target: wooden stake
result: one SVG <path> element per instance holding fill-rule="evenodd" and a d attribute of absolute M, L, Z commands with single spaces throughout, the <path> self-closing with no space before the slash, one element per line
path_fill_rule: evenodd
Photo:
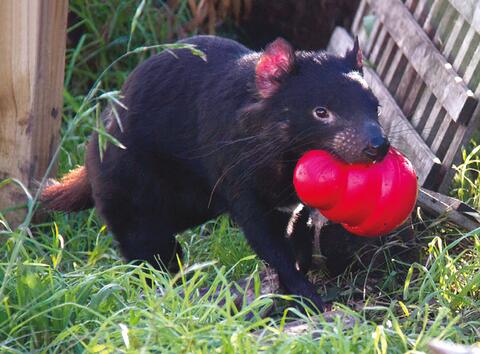
<path fill-rule="evenodd" d="M 1 0 L 0 5 L 0 52 L 2 56 L 0 63 L 0 75 L 2 82 L 0 86 L 0 181 L 10 177 L 17 178 L 28 188 L 32 188 L 35 181 L 41 180 L 51 159 L 59 140 L 59 131 L 61 120 L 68 4 L 68 0 L 44 0 L 40 1 L 22 0 Z M 26 199 L 25 194 L 12 184 L 0 189 L 0 212 L 25 203 Z M 19 220 L 19 213 L 12 218 Z"/>

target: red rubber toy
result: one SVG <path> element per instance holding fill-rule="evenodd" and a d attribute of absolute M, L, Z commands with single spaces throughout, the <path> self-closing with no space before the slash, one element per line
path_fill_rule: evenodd
<path fill-rule="evenodd" d="M 385 158 L 380 162 L 368 164 L 348 164 L 337 159 L 326 151 L 314 150 L 308 152 L 298 161 L 294 173 L 294 184 L 297 194 L 304 204 L 318 209 L 328 220 L 339 223 L 350 232 L 360 236 L 375 237 L 387 234 L 405 222 L 415 206 L 418 190 L 416 174 L 410 161 L 395 149 L 390 148 Z"/>

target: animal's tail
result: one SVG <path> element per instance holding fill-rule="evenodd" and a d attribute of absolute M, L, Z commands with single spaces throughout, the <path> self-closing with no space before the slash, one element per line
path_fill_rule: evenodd
<path fill-rule="evenodd" d="M 86 168 L 82 166 L 71 171 L 58 182 L 54 181 L 43 190 L 40 199 L 43 207 L 50 210 L 72 212 L 92 208 L 94 204 L 92 197 L 92 192 L 90 183 L 88 179 Z"/>

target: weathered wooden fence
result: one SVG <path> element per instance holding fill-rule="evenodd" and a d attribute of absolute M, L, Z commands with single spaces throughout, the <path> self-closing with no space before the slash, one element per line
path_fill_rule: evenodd
<path fill-rule="evenodd" d="M 2 55 L 0 62 L 0 77 L 2 81 L 0 88 L 0 181 L 10 177 L 16 178 L 28 187 L 32 187 L 34 182 L 42 178 L 52 157 L 52 152 L 57 146 L 61 120 L 68 0 L 0 0 L 0 51 Z M 22 190 L 11 184 L 0 189 L 0 211 L 24 203 L 26 199 Z"/>
<path fill-rule="evenodd" d="M 480 2 L 475 0 L 362 0 L 354 21 L 351 32 L 358 36 L 367 61 L 364 75 L 381 102 L 381 120 L 393 144 L 406 154 L 415 166 L 422 186 L 431 190 L 446 193 L 455 172 L 451 165 L 461 162 L 461 147 L 467 143 L 479 125 L 480 109 L 478 102 L 480 95 Z M 330 42 L 329 50 L 342 54 L 353 44 L 352 36 L 344 28 L 337 28 Z M 458 206 L 458 201 L 450 200 L 423 189 L 419 200 L 432 206 Z M 436 195 L 435 199 L 427 200 L 431 195 Z"/>

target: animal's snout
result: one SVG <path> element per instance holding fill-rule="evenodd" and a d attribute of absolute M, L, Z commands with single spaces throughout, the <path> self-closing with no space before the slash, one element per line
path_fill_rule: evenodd
<path fill-rule="evenodd" d="M 380 161 L 385 157 L 388 151 L 390 144 L 381 126 L 376 122 L 367 122 L 364 126 L 364 132 L 366 140 L 366 146 L 363 150 L 364 156 L 368 159 L 375 162 Z"/>
<path fill-rule="evenodd" d="M 333 143 L 330 149 L 334 154 L 347 163 L 358 163 L 379 162 L 387 155 L 390 145 L 390 143 L 379 123 L 370 121 L 365 123 L 358 127 L 348 127 L 338 132 L 334 137 Z"/>
<path fill-rule="evenodd" d="M 381 161 L 386 155 L 390 146 L 390 144 L 387 138 L 383 136 L 378 136 L 371 138 L 366 147 L 363 151 L 367 158 L 373 161 Z"/>

